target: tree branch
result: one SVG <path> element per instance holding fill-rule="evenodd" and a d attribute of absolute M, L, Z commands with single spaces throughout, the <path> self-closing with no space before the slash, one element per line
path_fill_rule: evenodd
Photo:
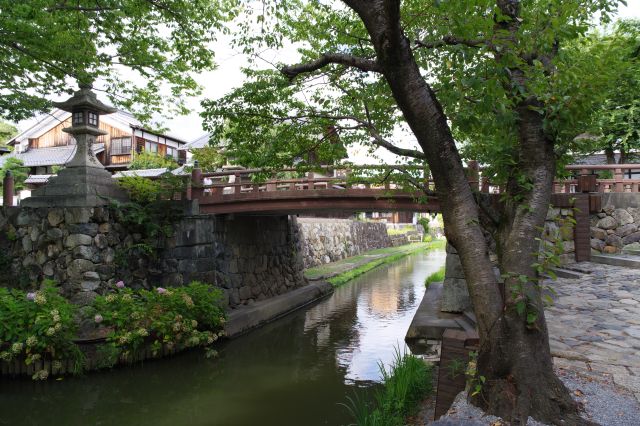
<path fill-rule="evenodd" d="M 370 134 L 373 140 L 374 144 L 384 148 L 393 153 L 397 155 L 409 157 L 422 160 L 426 160 L 426 157 L 424 153 L 420 151 L 412 149 L 401 148 L 396 146 L 390 142 L 380 136 L 375 129 L 371 126 L 367 126 Z"/>
<path fill-rule="evenodd" d="M 447 35 L 440 40 L 432 41 L 431 42 L 420 40 L 415 40 L 414 43 L 416 48 L 424 48 L 431 49 L 438 48 L 446 46 L 462 45 L 470 47 L 478 48 L 484 45 L 488 46 L 490 45 L 489 41 L 482 39 L 461 39 L 451 35 Z"/>
<path fill-rule="evenodd" d="M 319 58 L 313 61 L 285 67 L 280 71 L 292 80 L 300 74 L 312 72 L 320 69 L 330 64 L 335 64 L 344 65 L 350 67 L 354 67 L 367 72 L 382 72 L 376 61 L 347 54 L 335 53 L 325 53 Z"/>

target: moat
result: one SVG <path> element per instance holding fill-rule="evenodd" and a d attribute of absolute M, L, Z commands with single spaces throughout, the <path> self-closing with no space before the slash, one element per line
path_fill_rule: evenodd
<path fill-rule="evenodd" d="M 28 380 L 0 380 L 0 425 L 230 425 L 342 425 L 353 421 L 343 404 L 356 392 L 360 398 L 368 398 L 380 379 L 378 362 L 389 364 L 397 347 L 404 348 L 403 338 L 425 291 L 424 279 L 444 265 L 445 255 L 443 249 L 414 255 L 372 271 L 339 288 L 328 298 L 218 347 L 219 358 L 207 359 L 197 350 L 170 358 L 102 372 L 39 383 Z"/>

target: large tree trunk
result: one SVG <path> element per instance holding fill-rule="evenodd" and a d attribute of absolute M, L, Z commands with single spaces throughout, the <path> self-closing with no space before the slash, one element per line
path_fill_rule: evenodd
<path fill-rule="evenodd" d="M 478 402 L 490 412 L 517 421 L 531 416 L 544 422 L 570 424 L 579 424 L 576 405 L 572 401 L 567 390 L 553 372 L 546 325 L 539 290 L 532 282 L 528 282 L 525 291 L 540 315 L 532 326 L 513 309 L 514 301 L 507 286 L 506 301 L 502 296 L 489 256 L 487 243 L 480 224 L 479 209 L 465 175 L 462 163 L 444 113 L 435 95 L 421 75 L 407 39 L 400 26 L 399 1 L 346 1 L 362 17 L 377 53 L 377 60 L 397 102 L 425 154 L 433 175 L 442 211 L 447 239 L 459 252 L 478 323 L 480 343 L 477 371 L 487 379 Z M 526 140 L 523 152 L 528 149 L 542 150 L 544 155 L 534 164 L 529 164 L 527 173 L 534 177 L 535 187 L 527 196 L 525 202 L 504 206 L 506 212 L 498 239 L 501 271 L 529 277 L 537 276 L 532 267 L 538 247 L 534 237 L 540 236 L 549 201 L 554 170 L 553 144 L 542 138 L 541 120 L 535 121 L 529 113 L 521 119 L 520 137 Z M 527 201 L 532 209 L 526 209 Z"/>

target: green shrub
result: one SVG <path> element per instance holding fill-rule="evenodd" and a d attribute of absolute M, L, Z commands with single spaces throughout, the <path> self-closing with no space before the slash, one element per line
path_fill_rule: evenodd
<path fill-rule="evenodd" d="M 133 159 L 129 165 L 129 169 L 133 170 L 165 168 L 174 169 L 178 167 L 178 163 L 173 158 L 159 155 L 158 154 L 146 151 L 142 151 L 142 152 L 134 154 Z"/>
<path fill-rule="evenodd" d="M 422 359 L 407 353 L 400 353 L 400 349 L 396 349 L 395 357 L 389 371 L 380 363 L 380 369 L 383 380 L 383 388 L 377 391 L 375 397 L 375 409 L 358 397 L 348 400 L 348 404 L 344 404 L 354 418 L 358 426 L 402 426 L 406 424 L 405 419 L 409 416 L 415 414 L 420 403 L 432 391 L 431 376 L 431 366 L 426 364 Z"/>
<path fill-rule="evenodd" d="M 146 344 L 150 344 L 155 356 L 163 347 L 181 349 L 198 346 L 207 347 L 223 335 L 222 329 L 225 319 L 225 315 L 221 305 L 222 293 L 220 289 L 198 282 L 193 282 L 187 286 L 169 289 L 159 287 L 153 290 L 144 290 L 134 291 L 128 288 L 118 288 L 113 293 L 97 297 L 94 303 L 96 322 L 111 329 L 106 341 L 111 348 L 102 349 L 128 361 L 141 349 L 146 349 Z"/>
<path fill-rule="evenodd" d="M 431 283 L 436 282 L 440 282 L 444 281 L 445 271 L 445 267 L 443 266 L 442 268 L 428 276 L 425 280 L 425 286 L 428 287 Z"/>
<path fill-rule="evenodd" d="M 74 317 L 77 308 L 60 295 L 53 281 L 46 280 L 39 291 L 29 292 L 0 288 L 0 358 L 5 361 L 22 360 L 27 366 L 40 360 L 56 363 L 73 359 L 75 366 L 74 372 L 81 372 L 83 364 L 84 356 L 77 346 L 73 342 L 77 329 Z M 46 379 L 48 374 L 47 370 L 39 370 L 33 375 L 33 379 Z"/>

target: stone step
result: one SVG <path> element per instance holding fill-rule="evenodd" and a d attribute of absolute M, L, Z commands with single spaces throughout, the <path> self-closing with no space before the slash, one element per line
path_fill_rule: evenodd
<path fill-rule="evenodd" d="M 591 260 L 592 262 L 616 266 L 626 267 L 636 269 L 640 269 L 640 259 L 635 259 L 627 257 L 616 256 L 610 255 L 592 255 Z"/>
<path fill-rule="evenodd" d="M 582 273 L 562 268 L 552 268 L 552 270 L 556 275 L 556 276 L 560 278 L 577 279 L 581 278 L 584 273 Z"/>

